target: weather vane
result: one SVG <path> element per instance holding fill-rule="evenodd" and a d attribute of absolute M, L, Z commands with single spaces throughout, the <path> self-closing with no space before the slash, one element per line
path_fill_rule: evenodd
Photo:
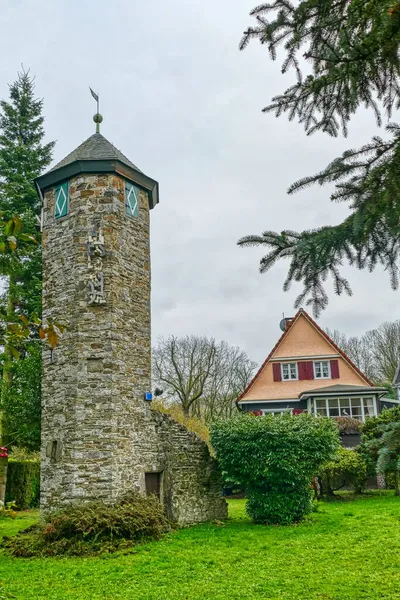
<path fill-rule="evenodd" d="M 99 111 L 99 95 L 97 94 L 89 87 L 92 97 L 96 100 L 97 104 L 97 112 L 94 116 L 93 119 L 96 124 L 96 133 L 100 133 L 100 124 L 103 120 L 103 118 Z"/>

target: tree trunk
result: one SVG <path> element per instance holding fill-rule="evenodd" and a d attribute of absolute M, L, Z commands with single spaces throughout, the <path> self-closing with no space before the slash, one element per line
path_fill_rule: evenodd
<path fill-rule="evenodd" d="M 6 342 L 4 349 L 4 361 L 2 379 L 1 400 L 2 408 L 0 411 L 0 445 L 5 446 L 4 431 L 4 406 L 6 395 L 12 383 L 12 354 L 9 346 Z M 14 296 L 15 276 L 14 274 L 10 274 L 9 279 L 9 284 L 7 304 L 7 312 L 6 339 L 9 323 L 13 321 L 15 310 L 15 300 Z M 8 462 L 6 458 L 0 458 L 0 502 L 5 506 L 5 494 L 7 478 L 7 464 Z"/>
<path fill-rule="evenodd" d="M 2 395 L 3 399 L 6 391 L 10 386 L 12 381 L 12 354 L 9 346 L 6 342 L 4 349 L 4 355 L 5 357 L 3 369 L 3 388 Z M 10 274 L 9 279 L 9 284 L 7 304 L 7 313 L 6 317 L 7 321 L 6 332 L 6 337 L 8 331 L 9 323 L 13 321 L 15 313 L 15 300 L 14 296 L 15 276 L 14 274 Z M 0 435 L 3 436 L 2 418 L 1 417 L 0 431 Z"/>
<path fill-rule="evenodd" d="M 400 471 L 396 470 L 395 473 L 395 496 L 400 496 Z"/>
<path fill-rule="evenodd" d="M 5 497 L 7 478 L 7 471 L 8 459 L 6 458 L 0 458 L 0 500 L 3 506 L 5 506 Z"/>

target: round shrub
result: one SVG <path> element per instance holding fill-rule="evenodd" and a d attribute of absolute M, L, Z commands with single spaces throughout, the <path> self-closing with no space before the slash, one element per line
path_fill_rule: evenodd
<path fill-rule="evenodd" d="M 211 428 L 211 441 L 220 462 L 221 469 L 246 489 L 248 501 L 245 509 L 255 522 L 270 524 L 287 524 L 299 520 L 311 511 L 312 492 L 310 486 L 311 479 L 320 466 L 334 455 L 339 445 L 339 437 L 337 425 L 328 418 L 318 418 L 304 413 L 296 416 L 289 415 L 257 417 L 245 414 L 232 419 L 214 423 Z"/>
<path fill-rule="evenodd" d="M 115 551 L 119 548 L 132 546 L 136 542 L 148 539 L 159 539 L 162 534 L 170 530 L 171 526 L 164 513 L 162 506 L 155 496 L 144 497 L 136 494 L 130 494 L 111 506 L 103 502 L 77 503 L 61 511 L 49 515 L 44 522 L 30 527 L 13 537 L 5 537 L 2 544 L 14 557 L 69 555 L 84 555 Z"/>
<path fill-rule="evenodd" d="M 367 474 L 367 468 L 365 462 L 360 454 L 353 450 L 340 447 L 334 457 L 323 465 L 320 470 L 319 479 L 322 494 L 325 493 L 329 496 L 333 496 L 334 492 L 344 487 L 350 487 L 357 491 L 362 491 Z"/>

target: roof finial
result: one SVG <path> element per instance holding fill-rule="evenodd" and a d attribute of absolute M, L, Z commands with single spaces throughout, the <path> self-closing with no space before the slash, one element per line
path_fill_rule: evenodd
<path fill-rule="evenodd" d="M 102 116 L 99 112 L 99 95 L 97 94 L 89 87 L 92 97 L 96 100 L 97 104 L 97 112 L 94 116 L 93 119 L 96 124 L 96 133 L 100 133 L 100 124 L 103 120 Z"/>

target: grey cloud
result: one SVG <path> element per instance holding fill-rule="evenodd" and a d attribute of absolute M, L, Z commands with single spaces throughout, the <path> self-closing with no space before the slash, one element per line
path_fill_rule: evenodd
<path fill-rule="evenodd" d="M 260 276 L 257 269 L 262 249 L 239 249 L 235 243 L 240 236 L 269 229 L 300 229 L 338 222 L 349 213 L 347 207 L 328 203 L 329 190 L 317 188 L 288 198 L 285 191 L 294 180 L 319 170 L 346 148 L 363 144 L 377 130 L 372 116 L 362 111 L 353 122 L 348 140 L 332 140 L 320 134 L 307 139 L 299 125 L 260 112 L 270 98 L 290 83 L 290 77 L 281 78 L 279 64 L 269 62 L 266 49 L 255 43 L 241 54 L 237 48 L 242 32 L 250 22 L 248 13 L 257 3 L 253 0 L 190 0 L 155 0 L 151 3 L 127 0 L 89 2 L 38 0 L 34 3 L 23 0 L 2 5 L 2 35 L 0 41 L 0 97 L 7 96 L 7 82 L 12 82 L 22 62 L 36 74 L 37 93 L 44 97 L 48 139 L 57 139 L 55 161 L 64 156 L 92 133 L 95 105 L 88 91 L 89 85 L 101 94 L 102 132 L 142 170 L 159 181 L 161 202 L 152 213 L 153 336 L 192 333 L 211 335 L 242 346 L 255 360 L 262 361 L 278 336 L 281 313 L 293 314 L 293 303 L 300 289 L 295 287 L 286 295 L 282 291 L 286 265 L 279 265 L 268 275 Z M 398 293 L 391 292 L 386 274 L 379 271 L 371 275 L 347 269 L 354 291 L 353 298 L 331 296 L 330 306 L 319 322 L 324 326 L 341 329 L 349 334 L 359 334 L 386 319 L 398 317 Z"/>

